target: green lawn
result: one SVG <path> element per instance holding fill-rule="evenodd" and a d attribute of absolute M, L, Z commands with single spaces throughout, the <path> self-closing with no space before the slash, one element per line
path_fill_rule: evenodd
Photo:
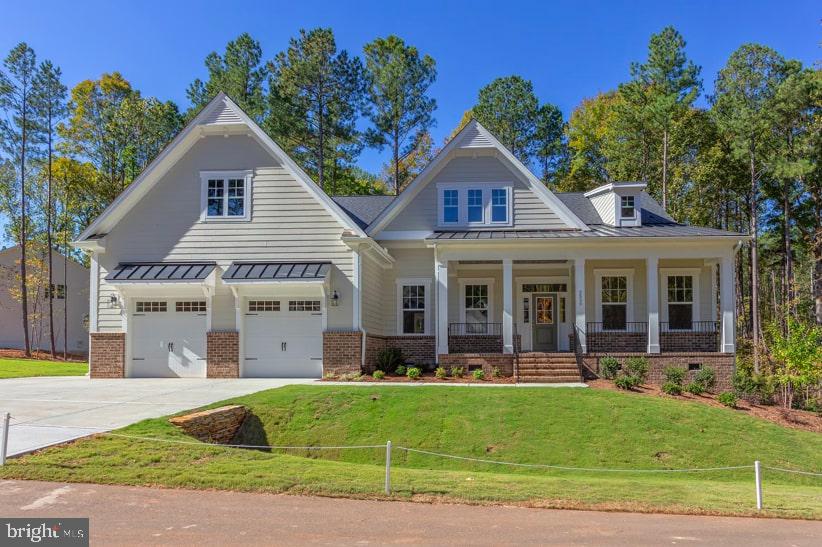
<path fill-rule="evenodd" d="M 496 460 L 584 467 L 659 469 L 750 465 L 755 457 L 770 466 L 819 471 L 822 467 L 822 435 L 788 429 L 737 413 L 694 403 L 600 390 L 494 388 L 293 386 L 233 399 L 248 406 L 254 413 L 239 441 L 257 444 L 319 445 L 382 444 L 389 439 L 396 445 Z M 384 449 L 268 452 L 183 444 L 168 444 L 118 437 L 103 436 L 11 461 L 0 477 L 349 496 L 382 498 Z M 539 506 L 730 514 L 754 514 L 753 470 L 675 474 L 605 473 L 518 468 L 437 458 L 394 450 L 393 496 L 402 499 L 444 499 L 477 503 L 517 503 Z M 767 515 L 822 518 L 822 479 L 764 471 L 764 496 Z M 145 421 L 121 431 L 126 434 L 166 439 L 191 440 L 163 419 Z"/>
<path fill-rule="evenodd" d="M 72 376 L 83 375 L 88 372 L 88 364 L 80 362 L 65 362 L 29 359 L 22 359 L 0 358 L 0 379 L 24 377 L 47 376 Z"/>

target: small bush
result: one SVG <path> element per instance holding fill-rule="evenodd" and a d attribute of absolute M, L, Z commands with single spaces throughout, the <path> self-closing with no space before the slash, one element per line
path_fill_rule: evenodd
<path fill-rule="evenodd" d="M 364 375 L 360 373 L 356 373 L 351 377 L 351 381 L 356 382 L 360 382 L 364 381 L 365 377 Z"/>
<path fill-rule="evenodd" d="M 454 378 L 460 378 L 464 375 L 464 371 L 463 367 L 457 367 L 452 367 L 451 370 L 451 376 Z"/>
<path fill-rule="evenodd" d="M 722 393 L 718 395 L 717 400 L 722 404 L 728 407 L 732 408 L 736 408 L 738 402 L 738 398 L 737 394 L 731 391 L 727 391 Z"/>
<path fill-rule="evenodd" d="M 639 381 L 635 376 L 627 375 L 620 375 L 614 379 L 614 383 L 618 388 L 626 390 L 630 390 L 639 385 Z"/>
<path fill-rule="evenodd" d="M 492 368 L 492 376 L 495 378 L 501 378 L 502 376 L 502 372 L 500 368 L 496 366 Z"/>
<path fill-rule="evenodd" d="M 400 348 L 387 348 L 380 351 L 377 356 L 375 368 L 386 373 L 396 370 L 399 366 L 404 365 L 405 359 Z"/>
<path fill-rule="evenodd" d="M 399 376 L 403 376 L 406 375 L 407 371 L 405 365 L 398 365 L 395 370 L 395 374 Z"/>
<path fill-rule="evenodd" d="M 385 375 L 385 371 L 377 370 L 373 372 L 372 377 L 376 380 L 380 380 L 384 379 Z"/>
<path fill-rule="evenodd" d="M 435 377 L 439 379 L 443 379 L 447 377 L 447 372 L 445 368 L 441 367 L 437 367 L 435 371 Z"/>
<path fill-rule="evenodd" d="M 624 370 L 627 374 L 634 377 L 638 380 L 638 386 L 644 383 L 647 377 L 649 370 L 649 361 L 644 357 L 631 357 L 625 360 Z"/>
<path fill-rule="evenodd" d="M 349 372 L 351 373 L 346 373 L 341 375 L 339 378 L 340 381 L 348 382 L 353 381 L 359 381 L 361 378 L 361 374 L 358 372 Z"/>
<path fill-rule="evenodd" d="M 481 369 L 475 369 L 472 374 L 474 379 L 477 380 L 484 380 L 485 378 L 485 374 L 483 370 Z"/>
<path fill-rule="evenodd" d="M 681 368 L 673 366 L 669 366 L 664 369 L 663 374 L 665 379 L 665 383 L 675 384 L 680 387 L 682 387 L 686 374 L 685 370 Z"/>
<path fill-rule="evenodd" d="M 620 365 L 617 359 L 610 356 L 605 356 L 600 362 L 600 369 L 602 377 L 606 379 L 614 379 L 617 375 L 620 369 Z"/>
<path fill-rule="evenodd" d="M 422 373 L 421 369 L 417 367 L 409 367 L 406 373 L 407 377 L 413 380 L 415 380 L 419 379 Z"/>
<path fill-rule="evenodd" d="M 688 384 L 684 389 L 689 393 L 695 395 L 700 395 L 704 393 L 705 389 L 702 384 L 695 381 Z"/>
<path fill-rule="evenodd" d="M 709 391 L 715 387 L 716 381 L 716 375 L 713 368 L 703 366 L 694 376 L 694 382 L 700 385 L 704 391 Z"/>
<path fill-rule="evenodd" d="M 682 387 L 680 383 L 670 381 L 666 381 L 661 387 L 663 392 L 669 395 L 677 396 L 682 394 Z"/>
<path fill-rule="evenodd" d="M 336 378 L 336 374 L 332 372 L 328 372 L 324 374 L 324 379 L 329 380 L 333 380 Z"/>

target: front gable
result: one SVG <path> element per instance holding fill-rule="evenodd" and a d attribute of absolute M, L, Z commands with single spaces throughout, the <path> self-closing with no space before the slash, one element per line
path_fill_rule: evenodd
<path fill-rule="evenodd" d="M 444 229 L 470 230 L 474 229 L 589 230 L 585 224 L 494 137 L 476 121 L 472 121 L 455 136 L 438 155 L 398 198 L 368 227 L 368 234 L 378 238 L 392 239 L 395 235 L 408 234 L 412 239 L 423 233 Z M 509 196 L 507 206 L 510 211 L 506 221 L 498 222 L 502 217 L 492 217 L 491 208 L 492 198 L 499 197 L 499 203 L 505 203 L 505 195 Z M 480 199 L 487 210 L 481 222 L 472 221 L 467 209 L 469 201 L 477 204 Z M 457 222 L 447 222 L 443 215 L 444 200 L 458 203 L 459 213 Z M 451 190 L 447 197 L 442 193 L 446 190 Z M 491 196 L 496 189 L 498 196 Z"/>

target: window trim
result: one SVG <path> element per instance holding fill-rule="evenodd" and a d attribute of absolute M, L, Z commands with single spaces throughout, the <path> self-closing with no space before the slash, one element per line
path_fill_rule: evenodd
<path fill-rule="evenodd" d="M 621 276 L 626 277 L 627 300 L 626 301 L 626 323 L 630 323 L 634 321 L 634 310 L 635 304 L 633 288 L 634 286 L 634 269 L 626 268 L 619 269 L 594 269 L 595 283 L 595 312 L 596 322 L 603 323 L 602 304 L 602 281 L 603 277 L 614 277 Z M 608 329 L 608 332 L 625 332 L 625 330 Z M 603 331 L 605 330 L 603 325 Z"/>
<path fill-rule="evenodd" d="M 494 288 L 495 278 L 458 278 L 460 306 L 460 323 L 467 323 L 466 316 L 467 310 L 465 304 L 465 291 L 467 285 L 488 285 L 488 319 L 487 323 L 494 323 Z"/>
<path fill-rule="evenodd" d="M 395 288 L 396 297 L 395 302 L 396 310 L 396 331 L 398 336 L 407 336 L 411 337 L 426 336 L 430 336 L 432 331 L 431 320 L 431 305 L 432 301 L 431 294 L 432 278 L 397 278 L 395 284 Z M 421 286 L 425 286 L 424 305 L 424 331 L 421 333 L 403 333 L 403 308 L 402 304 L 403 292 L 402 290 L 404 286 Z"/>
<path fill-rule="evenodd" d="M 201 201 L 200 222 L 247 222 L 251 220 L 252 192 L 252 171 L 248 170 L 236 170 L 232 171 L 200 171 Z M 223 197 L 224 203 L 224 216 L 208 216 L 208 179 L 221 179 L 225 181 L 229 179 L 244 179 L 244 216 L 227 216 L 228 187 L 225 188 L 225 193 Z"/>
<path fill-rule="evenodd" d="M 508 227 L 513 226 L 513 182 L 481 182 L 479 183 L 437 183 L 437 211 L 438 227 L 444 228 L 451 227 L 482 227 L 497 226 Z M 468 190 L 482 190 L 482 203 L 483 217 L 482 221 L 468 221 Z M 492 221 L 492 190 L 504 190 L 506 194 L 506 221 Z M 444 192 L 449 190 L 457 192 L 458 218 L 456 222 L 444 222 Z"/>
<path fill-rule="evenodd" d="M 635 220 L 637 217 L 637 211 L 636 206 L 637 196 L 630 194 L 632 195 L 619 195 L 619 207 L 620 219 L 627 220 Z M 630 216 L 623 215 L 623 211 L 624 207 L 622 201 L 629 198 L 633 201 L 631 208 L 633 212 Z"/>
<path fill-rule="evenodd" d="M 701 298 L 700 287 L 701 268 L 695 267 L 693 268 L 660 268 L 660 288 L 661 298 L 660 321 L 668 324 L 668 329 L 677 332 L 693 332 L 693 323 L 699 322 L 701 318 L 700 302 Z M 668 278 L 677 276 L 692 276 L 692 282 L 693 299 L 692 304 L 692 329 L 670 329 L 668 291 Z"/>

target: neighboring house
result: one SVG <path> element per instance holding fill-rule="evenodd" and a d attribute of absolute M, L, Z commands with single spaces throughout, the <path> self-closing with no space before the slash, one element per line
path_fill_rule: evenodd
<path fill-rule="evenodd" d="M 87 354 L 89 335 L 86 326 L 89 309 L 89 270 L 72 259 L 64 260 L 64 256 L 56 250 L 52 250 L 53 272 L 53 290 L 49 289 L 47 281 L 46 257 L 37 255 L 31 247 L 27 252 L 27 258 L 29 283 L 28 300 L 30 343 L 32 350 L 51 351 L 48 310 L 48 297 L 53 299 L 53 309 L 56 351 L 62 355 L 64 347 L 64 324 L 68 327 L 67 351 L 71 354 Z M 25 345 L 21 305 L 19 300 L 20 288 L 19 266 L 21 254 L 19 245 L 0 251 L 0 348 L 24 349 Z M 69 314 L 64 322 L 64 310 Z"/>
<path fill-rule="evenodd" d="M 586 193 L 553 193 L 475 120 L 462 129 L 397 199 L 385 196 L 329 197 L 225 95 L 216 97 L 113 204 L 82 234 L 76 245 L 92 252 L 91 376 L 286 376 L 319 377 L 328 372 L 371 370 L 380 349 L 399 346 L 414 363 L 492 367 L 526 376 L 576 353 L 580 364 L 595 371 L 602 354 L 645 355 L 652 362 L 652 378 L 669 362 L 693 368 L 708 362 L 727 380 L 734 366 L 734 254 L 745 235 L 674 223 L 638 183 L 612 183 Z"/>

